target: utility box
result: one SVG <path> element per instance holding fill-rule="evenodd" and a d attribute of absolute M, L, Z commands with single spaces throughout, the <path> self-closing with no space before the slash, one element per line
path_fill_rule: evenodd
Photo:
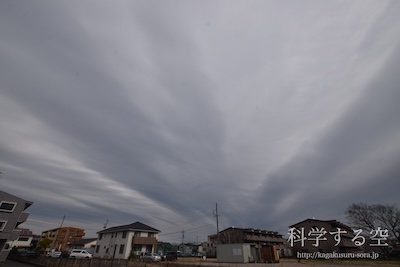
<path fill-rule="evenodd" d="M 255 262 L 257 256 L 255 246 L 252 244 L 221 244 L 217 245 L 217 262 L 234 263 L 250 263 Z"/>

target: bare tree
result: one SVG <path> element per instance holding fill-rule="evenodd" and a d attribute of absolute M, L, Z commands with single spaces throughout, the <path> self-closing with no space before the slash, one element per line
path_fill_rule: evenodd
<path fill-rule="evenodd" d="M 399 208 L 395 205 L 390 205 L 388 204 L 384 205 L 380 204 L 368 205 L 364 203 L 353 204 L 354 203 L 348 207 L 345 213 L 349 221 L 352 226 L 358 228 L 368 231 L 375 230 L 379 227 L 387 229 L 392 237 L 396 239 L 400 243 L 400 212 Z"/>
<path fill-rule="evenodd" d="M 358 228 L 370 231 L 371 230 L 376 228 L 376 224 L 377 222 L 374 212 L 373 214 L 373 209 L 369 205 L 362 203 L 355 204 L 353 203 L 352 205 L 348 207 L 345 213 L 352 226 Z"/>
<path fill-rule="evenodd" d="M 391 233 L 397 240 L 399 243 L 400 241 L 400 211 L 398 207 L 394 205 L 385 205 L 377 204 L 379 205 L 374 205 L 374 211 L 378 221 L 384 225 Z"/>

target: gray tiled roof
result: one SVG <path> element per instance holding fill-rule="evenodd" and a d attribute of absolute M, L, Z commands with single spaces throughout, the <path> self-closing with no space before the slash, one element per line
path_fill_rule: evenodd
<path fill-rule="evenodd" d="M 126 231 L 132 231 L 139 230 L 137 231 L 156 232 L 156 233 L 160 232 L 160 231 L 154 228 L 144 224 L 140 222 L 136 222 L 128 225 L 125 225 L 113 227 L 97 232 L 99 234 L 104 233 L 108 233 Z"/>
<path fill-rule="evenodd" d="M 69 245 L 72 246 L 80 245 L 84 245 L 86 244 L 97 240 L 97 238 L 84 238 L 86 239 L 82 239 L 78 241 L 70 243 Z"/>

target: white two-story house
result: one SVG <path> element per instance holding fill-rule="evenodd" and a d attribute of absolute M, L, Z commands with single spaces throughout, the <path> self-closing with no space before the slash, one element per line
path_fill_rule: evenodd
<path fill-rule="evenodd" d="M 157 252 L 158 236 L 159 230 L 139 222 L 136 222 L 131 224 L 113 227 L 99 231 L 94 254 L 95 257 L 105 258 L 128 259 L 131 254 L 139 255 L 142 252 Z"/>

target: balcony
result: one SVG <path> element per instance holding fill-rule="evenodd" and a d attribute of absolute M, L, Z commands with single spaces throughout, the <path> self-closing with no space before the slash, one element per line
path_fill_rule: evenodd
<path fill-rule="evenodd" d="M 246 242 L 260 242 L 279 243 L 283 243 L 283 238 L 276 237 L 272 236 L 254 235 L 246 235 Z"/>
<path fill-rule="evenodd" d="M 157 239 L 154 237 L 140 237 L 134 236 L 132 239 L 132 244 L 150 245 L 154 245 L 158 243 Z"/>
<path fill-rule="evenodd" d="M 23 212 L 22 212 L 19 217 L 18 222 L 19 224 L 24 222 L 28 219 L 29 215 L 29 213 Z"/>

